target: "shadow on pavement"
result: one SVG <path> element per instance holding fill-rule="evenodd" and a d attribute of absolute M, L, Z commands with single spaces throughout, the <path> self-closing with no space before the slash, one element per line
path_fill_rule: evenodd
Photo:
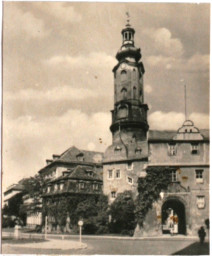
<path fill-rule="evenodd" d="M 196 242 L 188 246 L 183 249 L 172 254 L 173 255 L 209 255 L 209 244 L 208 242 L 201 244 L 200 242 Z"/>

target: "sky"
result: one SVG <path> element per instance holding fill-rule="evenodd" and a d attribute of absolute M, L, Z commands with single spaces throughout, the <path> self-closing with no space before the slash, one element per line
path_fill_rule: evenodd
<path fill-rule="evenodd" d="M 150 129 L 163 130 L 174 130 L 179 128 L 185 119 L 184 110 L 184 83 L 187 89 L 187 117 L 193 121 L 198 128 L 209 128 L 209 45 L 210 8 L 209 4 L 112 3 L 37 2 L 4 2 L 3 11 L 3 146 L 2 153 L 3 191 L 10 185 L 25 177 L 34 176 L 45 164 L 45 159 L 52 159 L 52 154 L 60 154 L 73 145 L 81 149 L 103 151 L 111 144 L 111 134 L 109 130 L 113 105 L 113 76 L 112 69 L 117 63 L 115 56 L 122 44 L 121 31 L 126 23 L 126 12 L 130 12 L 130 22 L 136 31 L 134 44 L 142 50 L 142 60 L 145 68 L 144 85 L 145 101 L 149 107 L 148 118 Z"/>

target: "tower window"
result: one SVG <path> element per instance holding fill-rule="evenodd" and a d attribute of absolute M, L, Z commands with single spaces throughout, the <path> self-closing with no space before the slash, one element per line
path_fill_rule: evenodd
<path fill-rule="evenodd" d="M 122 98 L 123 100 L 127 98 L 127 89 L 125 88 L 124 87 L 121 91 Z"/>
<path fill-rule="evenodd" d="M 126 118 L 128 115 L 128 107 L 126 106 L 120 106 L 118 110 L 118 117 L 119 119 L 124 118 Z"/>
<path fill-rule="evenodd" d="M 138 146 L 135 150 L 135 154 L 138 155 L 140 155 L 142 151 L 143 150 L 139 147 Z"/>
<path fill-rule="evenodd" d="M 127 177 L 127 181 L 129 184 L 133 184 L 133 179 L 131 177 Z"/>
<path fill-rule="evenodd" d="M 136 99 L 136 87 L 133 87 L 133 99 Z"/>
<path fill-rule="evenodd" d="M 199 170 L 195 170 L 196 174 L 196 183 L 203 183 L 203 170 L 201 169 Z"/>
<path fill-rule="evenodd" d="M 199 144 L 197 143 L 192 143 L 191 146 L 191 154 L 198 154 Z"/>
<path fill-rule="evenodd" d="M 125 81 L 127 78 L 127 74 L 126 70 L 122 70 L 121 73 L 121 82 Z"/>
<path fill-rule="evenodd" d="M 171 156 L 175 156 L 176 154 L 176 144 L 174 143 L 172 143 L 168 145 L 168 154 Z"/>
<path fill-rule="evenodd" d="M 172 170 L 171 175 L 171 180 L 172 182 L 176 182 L 177 180 L 177 175 L 176 170 Z"/>
<path fill-rule="evenodd" d="M 113 177 L 113 170 L 108 170 L 108 179 L 112 179 Z"/>

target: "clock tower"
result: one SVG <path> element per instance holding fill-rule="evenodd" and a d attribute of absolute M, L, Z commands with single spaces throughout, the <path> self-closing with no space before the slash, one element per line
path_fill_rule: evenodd
<path fill-rule="evenodd" d="M 121 30 L 122 38 L 122 45 L 116 55 L 118 63 L 113 69 L 114 79 L 114 108 L 112 111 L 112 123 L 110 127 L 112 134 L 112 145 L 108 147 L 104 155 L 103 169 L 104 189 L 104 193 L 110 195 L 111 200 L 116 197 L 117 193 L 123 192 L 125 190 L 137 191 L 137 178 L 142 175 L 143 166 L 148 160 L 147 132 L 149 128 L 147 120 L 147 116 L 148 106 L 144 102 L 143 78 L 145 70 L 142 62 L 141 61 L 141 50 L 135 46 L 134 39 L 135 31 L 131 26 L 128 21 L 125 28 Z"/>

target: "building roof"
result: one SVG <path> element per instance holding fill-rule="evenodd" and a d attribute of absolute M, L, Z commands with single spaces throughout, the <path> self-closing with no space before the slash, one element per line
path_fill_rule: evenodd
<path fill-rule="evenodd" d="M 154 130 L 150 130 L 148 136 L 148 141 L 152 142 L 167 141 L 172 141 L 174 136 L 177 134 L 177 131 L 162 131 Z M 203 140 L 205 141 L 209 141 L 209 130 L 207 129 L 201 129 L 203 130 L 199 130 L 201 135 L 203 136 Z"/>
<path fill-rule="evenodd" d="M 60 163 L 65 164 L 67 165 L 72 163 L 76 165 L 76 164 L 85 165 L 101 165 L 102 163 L 103 154 L 104 153 L 95 151 L 81 150 L 79 149 L 74 146 L 72 146 L 60 155 L 53 155 L 53 160 L 50 162 L 44 167 L 39 171 L 40 173 L 49 169 L 53 170 L 53 169 L 57 170 L 56 169 L 55 163 Z"/>
<path fill-rule="evenodd" d="M 95 171 L 95 168 L 90 167 L 78 166 L 66 173 L 66 174 L 59 177 L 55 179 L 50 181 L 49 183 L 56 183 L 56 182 L 68 179 L 77 180 L 85 180 L 98 181 L 102 181 L 102 177 Z"/>

